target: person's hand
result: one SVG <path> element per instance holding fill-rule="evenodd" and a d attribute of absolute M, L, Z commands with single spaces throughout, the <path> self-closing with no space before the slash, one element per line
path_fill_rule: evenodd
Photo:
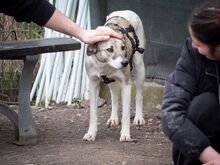
<path fill-rule="evenodd" d="M 88 44 L 96 43 L 96 42 L 108 40 L 110 37 L 114 37 L 120 39 L 124 38 L 123 37 L 122 35 L 107 27 L 98 27 L 97 29 L 91 30 L 87 30 L 81 29 L 81 33 L 79 35 L 80 40 L 85 43 Z"/>
<path fill-rule="evenodd" d="M 209 162 L 208 162 L 202 165 L 220 165 L 220 156 L 218 156 L 218 158 Z"/>

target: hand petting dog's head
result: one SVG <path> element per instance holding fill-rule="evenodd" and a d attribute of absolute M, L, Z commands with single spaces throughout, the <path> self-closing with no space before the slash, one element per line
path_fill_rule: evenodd
<path fill-rule="evenodd" d="M 87 54 L 88 56 L 95 55 L 95 56 L 99 62 L 108 64 L 114 68 L 119 69 L 121 69 L 127 66 L 129 62 L 127 55 L 125 42 L 126 41 L 115 38 L 110 38 L 109 40 L 100 42 L 94 44 L 88 45 L 87 50 Z"/>

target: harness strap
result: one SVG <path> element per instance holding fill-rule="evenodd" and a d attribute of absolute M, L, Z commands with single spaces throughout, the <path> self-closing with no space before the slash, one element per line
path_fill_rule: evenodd
<path fill-rule="evenodd" d="M 126 37 L 130 40 L 132 47 L 132 55 L 133 57 L 133 54 L 137 51 L 142 54 L 144 53 L 144 48 L 141 48 L 139 47 L 140 43 L 138 38 L 132 25 L 130 23 L 129 26 L 126 28 L 124 28 L 119 25 L 116 23 L 114 23 L 108 22 L 111 18 L 105 22 L 107 22 L 107 23 L 104 25 L 109 27 L 113 30 L 121 32 L 121 33 L 126 35 Z M 108 84 L 115 81 L 114 79 L 111 79 L 106 76 L 107 75 L 103 75 L 101 76 L 105 84 Z M 129 62 L 130 66 L 130 70 L 134 69 L 133 68 L 132 64 L 132 60 L 130 60 Z M 129 33 L 133 33 L 133 37 L 130 35 L 129 34 Z M 113 16 L 112 18 L 114 18 Z M 132 57 L 130 58 L 132 59 Z"/>
<path fill-rule="evenodd" d="M 131 25 L 127 28 L 125 28 L 126 32 L 125 34 L 126 34 L 130 41 L 131 41 L 132 45 L 134 45 L 134 52 L 137 51 L 142 54 L 144 53 L 144 49 L 139 47 L 139 45 L 140 43 L 138 38 L 136 34 L 132 25 Z M 128 33 L 130 32 L 133 32 L 134 36 L 134 41 L 132 38 Z"/>
<path fill-rule="evenodd" d="M 110 82 L 115 82 L 115 80 L 113 79 L 108 78 L 106 75 L 102 75 L 101 78 L 102 78 L 104 83 L 107 84 L 112 83 Z"/>
<path fill-rule="evenodd" d="M 135 52 L 136 51 L 137 51 L 142 54 L 144 53 L 144 49 L 139 47 L 139 45 L 140 43 L 138 38 L 136 34 L 132 25 L 130 23 L 129 27 L 125 28 L 122 27 L 117 24 L 112 23 L 108 23 L 104 26 L 107 26 L 113 29 L 114 30 L 119 31 L 127 36 L 130 41 L 132 45 L 133 51 L 133 55 Z M 134 36 L 134 40 L 129 34 L 131 32 L 132 32 Z"/>

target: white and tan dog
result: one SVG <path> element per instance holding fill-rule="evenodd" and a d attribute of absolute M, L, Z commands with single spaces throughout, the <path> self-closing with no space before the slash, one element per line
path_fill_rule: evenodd
<path fill-rule="evenodd" d="M 142 22 L 137 14 L 128 10 L 123 11 L 116 11 L 110 14 L 107 18 L 107 20 L 104 26 L 106 28 L 110 28 L 124 35 L 124 40 L 120 40 L 115 38 L 111 38 L 107 41 L 99 42 L 93 45 L 89 45 L 87 49 L 86 66 L 86 70 L 89 78 L 90 108 L 90 122 L 88 132 L 84 135 L 83 139 L 89 141 L 95 141 L 96 136 L 97 132 L 97 104 L 99 96 L 100 82 L 103 81 L 108 84 L 110 88 L 112 104 L 112 110 L 110 119 L 107 122 L 107 126 L 112 127 L 119 125 L 118 110 L 118 90 L 117 92 L 118 84 L 121 89 L 122 109 L 122 118 L 121 122 L 122 126 L 121 131 L 120 141 L 131 141 L 130 130 L 130 115 L 131 93 L 131 75 L 132 66 L 134 66 L 135 71 L 136 95 L 136 112 L 134 120 L 134 125 L 141 125 L 145 124 L 142 111 L 142 89 L 144 84 L 145 74 L 145 69 L 143 59 L 143 54 L 145 46 L 145 36 Z"/>

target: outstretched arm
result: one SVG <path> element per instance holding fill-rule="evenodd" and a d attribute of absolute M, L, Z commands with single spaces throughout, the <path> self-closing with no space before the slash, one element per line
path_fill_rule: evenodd
<path fill-rule="evenodd" d="M 99 41 L 108 40 L 111 36 L 114 37 L 121 39 L 122 37 L 121 35 L 112 30 L 108 28 L 98 28 L 94 30 L 86 30 L 82 28 L 77 25 L 71 20 L 62 13 L 61 13 L 57 8 L 51 17 L 45 25 L 45 27 L 55 30 L 68 35 L 73 36 L 79 39 L 83 42 L 89 44 L 94 43 Z"/>

